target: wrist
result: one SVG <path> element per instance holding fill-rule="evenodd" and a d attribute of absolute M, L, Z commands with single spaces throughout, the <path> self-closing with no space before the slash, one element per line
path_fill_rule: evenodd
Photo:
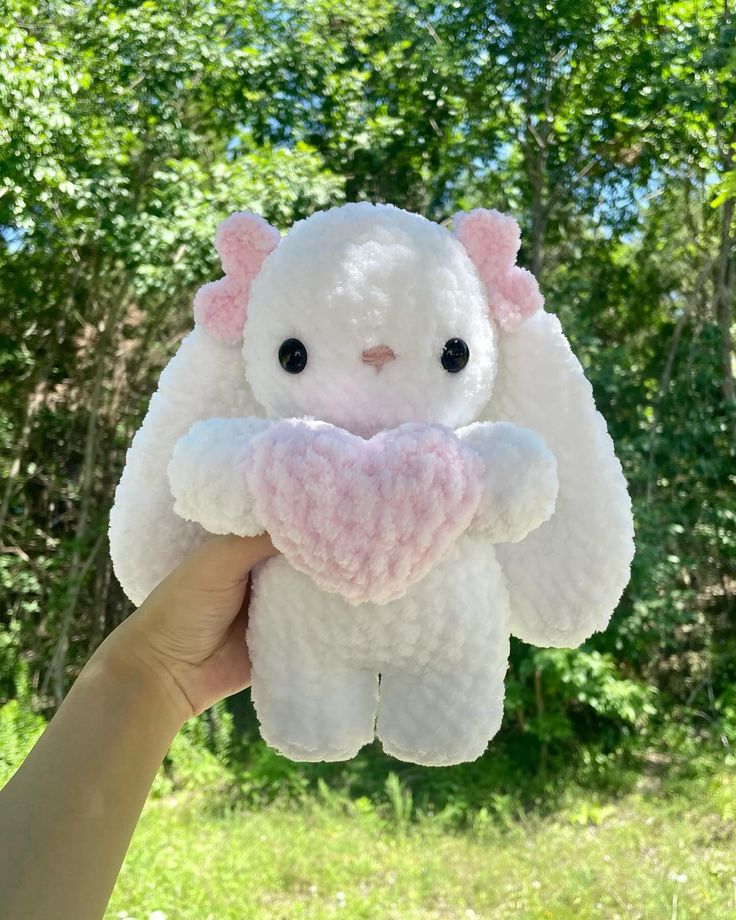
<path fill-rule="evenodd" d="M 151 721 L 155 721 L 172 739 L 187 720 L 192 717 L 191 704 L 169 671 L 146 653 L 145 647 L 136 641 L 135 631 L 128 628 L 131 624 L 127 621 L 107 637 L 94 654 L 80 675 L 80 681 L 103 682 L 113 686 L 123 699 L 143 703 Z"/>

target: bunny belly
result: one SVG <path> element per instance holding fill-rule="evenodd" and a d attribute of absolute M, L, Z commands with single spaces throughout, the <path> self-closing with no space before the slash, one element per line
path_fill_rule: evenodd
<path fill-rule="evenodd" d="M 248 640 L 255 671 L 270 656 L 281 657 L 286 671 L 293 656 L 305 655 L 338 660 L 350 668 L 378 673 L 393 669 L 418 673 L 442 663 L 463 668 L 490 657 L 507 656 L 509 609 L 508 591 L 491 543 L 477 535 L 460 537 L 426 576 L 409 588 L 404 597 L 381 606 L 369 603 L 351 605 L 340 596 L 323 591 L 309 577 L 293 569 L 284 557 L 273 557 L 262 564 L 254 576 Z"/>

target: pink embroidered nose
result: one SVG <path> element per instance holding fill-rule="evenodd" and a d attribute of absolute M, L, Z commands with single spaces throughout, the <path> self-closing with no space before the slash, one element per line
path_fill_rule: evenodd
<path fill-rule="evenodd" d="M 395 359 L 396 355 L 392 349 L 386 345 L 378 345 L 363 351 L 362 354 L 362 362 L 375 368 L 378 373 L 385 364 Z"/>

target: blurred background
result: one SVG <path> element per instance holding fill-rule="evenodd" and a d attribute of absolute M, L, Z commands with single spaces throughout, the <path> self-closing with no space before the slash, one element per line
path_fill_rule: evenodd
<path fill-rule="evenodd" d="M 215 224 L 233 210 L 253 209 L 284 230 L 313 211 L 353 200 L 387 201 L 443 222 L 457 209 L 483 205 L 513 212 L 524 228 L 520 262 L 534 271 L 591 379 L 630 484 L 636 515 L 637 551 L 632 578 L 609 629 L 573 652 L 513 645 L 503 730 L 478 763 L 436 771 L 399 763 L 372 748 L 345 765 L 297 767 L 260 743 L 247 692 L 185 726 L 159 775 L 113 900 L 109 916 L 156 920 L 261 917 L 736 917 L 736 490 L 734 320 L 736 281 L 736 18 L 727 0 L 674 2 L 340 0 L 157 2 L 7 0 L 0 31 L 0 783 L 17 766 L 96 645 L 131 610 L 110 569 L 106 521 L 126 451 L 163 367 L 192 323 L 190 302 L 198 285 L 221 275 L 213 247 Z"/>

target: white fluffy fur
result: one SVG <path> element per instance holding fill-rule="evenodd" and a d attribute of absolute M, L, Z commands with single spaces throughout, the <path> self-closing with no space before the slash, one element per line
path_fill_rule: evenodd
<path fill-rule="evenodd" d="M 492 398 L 482 415 L 487 418 L 502 419 L 536 430 L 556 457 L 559 485 L 555 514 L 518 544 L 502 543 L 495 549 L 507 579 L 512 604 L 511 632 L 521 639 L 540 646 L 575 647 L 596 631 L 604 630 L 629 578 L 634 548 L 633 518 L 626 483 L 603 418 L 594 406 L 592 389 L 555 316 L 541 311 L 513 333 L 501 333 L 500 366 Z"/>
<path fill-rule="evenodd" d="M 244 382 L 244 366 L 239 348 L 217 342 L 198 327 L 184 339 L 177 353 L 164 370 L 143 423 L 132 442 L 110 516 L 109 534 L 111 554 L 116 575 L 129 598 L 138 605 L 179 562 L 206 537 L 207 531 L 197 523 L 186 521 L 175 512 L 166 467 L 177 442 L 196 420 L 221 416 L 237 417 L 258 415 L 261 411 Z"/>
<path fill-rule="evenodd" d="M 136 604 L 209 532 L 256 533 L 265 528 L 254 516 L 245 467 L 250 444 L 277 419 L 310 415 L 364 437 L 409 421 L 438 423 L 449 428 L 484 461 L 484 490 L 471 524 L 424 577 L 391 603 L 354 603 L 324 590 L 282 556 L 268 560 L 255 572 L 248 639 L 253 665 L 253 697 L 265 739 L 298 761 L 350 758 L 377 734 L 389 754 L 419 763 L 446 764 L 477 758 L 500 725 L 510 632 L 540 644 L 574 645 L 606 623 L 626 583 L 633 548 L 631 513 L 625 483 L 602 417 L 595 410 L 591 390 L 554 317 L 540 312 L 515 332 L 499 332 L 489 318 L 486 296 L 479 275 L 462 245 L 442 227 L 392 207 L 357 204 L 320 213 L 298 224 L 267 258 L 250 291 L 243 349 L 215 342 L 203 328 L 193 331 L 165 370 L 147 416 L 131 447 L 111 517 L 110 538 L 116 574 Z M 276 359 L 280 343 L 291 336 L 303 340 L 310 359 L 301 375 L 285 374 Z M 462 337 L 470 347 L 471 361 L 460 374 L 446 374 L 439 361 L 445 340 Z M 363 349 L 388 344 L 398 356 L 378 371 L 360 361 Z"/>

